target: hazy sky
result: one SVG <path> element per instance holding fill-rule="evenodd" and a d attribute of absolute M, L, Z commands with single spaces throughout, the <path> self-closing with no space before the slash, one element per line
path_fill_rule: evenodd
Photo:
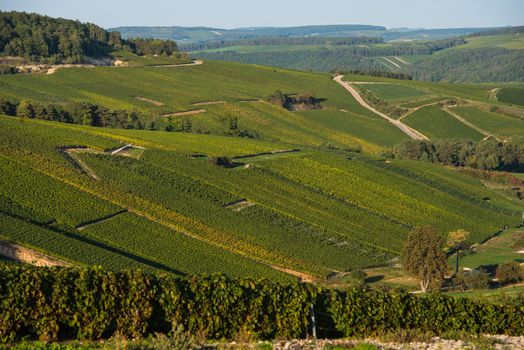
<path fill-rule="evenodd" d="M 228 28 L 258 26 L 290 26 L 314 24 L 367 24 L 382 25 L 389 28 L 400 27 L 422 28 L 481 27 L 516 25 L 524 25 L 524 0 L 322 0 L 318 1 L 306 0 L 0 0 L 0 9 L 32 12 L 96 23 L 104 27 L 111 27 L 128 25 L 145 26 L 210 26 Z"/>

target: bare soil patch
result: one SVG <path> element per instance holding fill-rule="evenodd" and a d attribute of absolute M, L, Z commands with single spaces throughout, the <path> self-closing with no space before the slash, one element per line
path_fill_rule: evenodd
<path fill-rule="evenodd" d="M 255 204 L 245 199 L 241 199 L 243 200 L 240 200 L 228 203 L 222 207 L 230 209 L 236 212 L 239 212 L 245 209 L 255 205 Z"/>
<path fill-rule="evenodd" d="M 0 240 L 0 255 L 1 255 L 13 260 L 29 264 L 36 266 L 65 266 L 69 265 L 67 262 L 56 259 L 28 248 L 22 246 L 18 244 L 6 241 Z"/>
<path fill-rule="evenodd" d="M 204 109 L 194 109 L 196 110 L 191 110 L 178 112 L 161 115 L 164 117 L 177 117 L 181 116 L 194 115 L 206 112 L 206 110 Z"/>
<path fill-rule="evenodd" d="M 139 96 L 135 96 L 134 98 L 141 101 L 150 103 L 156 106 L 161 106 L 166 105 L 163 103 L 158 101 L 143 97 Z"/>
<path fill-rule="evenodd" d="M 192 104 L 195 106 L 214 105 L 219 104 L 224 104 L 227 102 L 225 101 L 221 100 L 220 101 L 216 101 L 198 102 Z"/>

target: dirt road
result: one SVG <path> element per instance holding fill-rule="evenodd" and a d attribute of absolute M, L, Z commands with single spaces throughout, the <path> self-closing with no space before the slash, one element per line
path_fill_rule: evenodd
<path fill-rule="evenodd" d="M 379 111 L 374 108 L 366 102 L 355 88 L 350 85 L 351 84 L 342 80 L 343 74 L 338 76 L 334 77 L 334 81 L 336 82 L 346 89 L 355 99 L 360 105 L 385 119 L 394 125 L 411 138 L 417 140 L 429 140 L 429 138 L 423 134 L 416 130 L 410 127 L 398 120 L 394 119 Z"/>
<path fill-rule="evenodd" d="M 191 66 L 202 65 L 204 62 L 201 60 L 196 60 L 191 63 L 179 64 L 158 65 L 148 66 L 147 67 L 161 68 L 180 67 Z"/>

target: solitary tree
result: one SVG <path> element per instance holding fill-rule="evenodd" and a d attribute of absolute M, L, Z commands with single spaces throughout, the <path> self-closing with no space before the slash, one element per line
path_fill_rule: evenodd
<path fill-rule="evenodd" d="M 433 226 L 419 226 L 410 231 L 407 238 L 404 243 L 402 253 L 402 263 L 407 272 L 420 280 L 421 291 L 425 293 L 431 283 L 440 283 L 446 274 L 447 266 L 446 256 L 444 252 L 444 240 L 439 234 Z"/>

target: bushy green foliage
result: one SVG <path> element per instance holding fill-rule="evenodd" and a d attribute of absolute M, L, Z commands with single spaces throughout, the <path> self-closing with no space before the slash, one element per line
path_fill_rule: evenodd
<path fill-rule="evenodd" d="M 113 50 L 122 48 L 140 55 L 151 55 L 156 54 L 171 55 L 178 50 L 176 43 L 170 40 L 144 39 L 137 39 L 123 40 L 119 32 L 107 32 L 102 28 L 93 24 L 58 18 L 52 18 L 34 13 L 16 12 L 0 12 L 0 54 L 7 56 L 17 56 L 36 61 L 44 61 L 50 63 L 59 63 L 63 61 L 71 63 L 79 63 L 85 61 L 86 57 L 97 57 L 106 56 Z"/>
<path fill-rule="evenodd" d="M 524 50 L 512 50 L 503 48 L 491 47 L 485 48 L 466 48 L 458 50 L 453 50 L 437 55 L 432 55 L 427 59 L 416 62 L 409 66 L 408 72 L 414 79 L 436 81 L 467 82 L 493 82 L 516 81 L 523 81 L 524 73 L 524 67 L 520 64 L 524 59 Z"/>
<path fill-rule="evenodd" d="M 510 261 L 505 263 L 498 266 L 496 272 L 496 276 L 500 283 L 503 284 L 516 283 L 520 281 L 524 280 L 524 270 L 517 261 Z"/>
<path fill-rule="evenodd" d="M 175 278 L 159 275 L 150 275 L 135 271 L 113 273 L 97 268 L 49 268 L 3 267 L 0 271 L 0 311 L 3 316 L 0 320 L 0 342 L 7 343 L 26 337 L 46 340 L 69 339 L 101 339 L 117 334 L 121 337 L 142 337 L 155 332 L 166 333 L 172 330 L 179 333 L 180 329 L 192 335 L 200 335 L 210 339 L 233 339 L 240 333 L 249 333 L 255 339 L 302 338 L 310 333 L 310 309 L 312 304 L 318 315 L 317 329 L 338 336 L 371 336 L 399 330 L 414 330 L 438 333 L 449 331 L 466 331 L 476 334 L 480 333 L 517 335 L 524 331 L 524 306 L 521 300 L 494 302 L 454 298 L 436 294 L 421 297 L 399 291 L 350 290 L 344 292 L 319 288 L 303 284 L 280 284 L 267 280 L 229 279 L 219 275 L 205 277 Z"/>
<path fill-rule="evenodd" d="M 497 99 L 500 101 L 504 102 L 523 106 L 524 104 L 524 88 L 510 87 L 505 87 L 500 90 L 497 94 Z"/>
<path fill-rule="evenodd" d="M 459 288 L 463 291 L 468 290 L 477 290 L 484 289 L 488 288 L 490 280 L 489 274 L 484 271 L 480 270 L 473 270 L 471 271 L 466 271 L 458 273 L 453 279 L 454 285 Z"/>
<path fill-rule="evenodd" d="M 420 226 L 410 230 L 404 243 L 401 257 L 403 268 L 411 275 L 419 280 L 422 292 L 426 292 L 429 286 L 432 285 L 439 287 L 447 271 L 447 261 L 444 252 L 444 242 L 442 238 L 435 228 L 430 226 Z"/>
<path fill-rule="evenodd" d="M 517 171 L 524 166 L 524 148 L 520 143 L 488 141 L 476 143 L 468 140 L 447 140 L 425 141 L 410 140 L 393 148 L 393 156 L 400 159 L 418 160 L 455 166 L 467 166 L 483 170 L 509 170 Z"/>

